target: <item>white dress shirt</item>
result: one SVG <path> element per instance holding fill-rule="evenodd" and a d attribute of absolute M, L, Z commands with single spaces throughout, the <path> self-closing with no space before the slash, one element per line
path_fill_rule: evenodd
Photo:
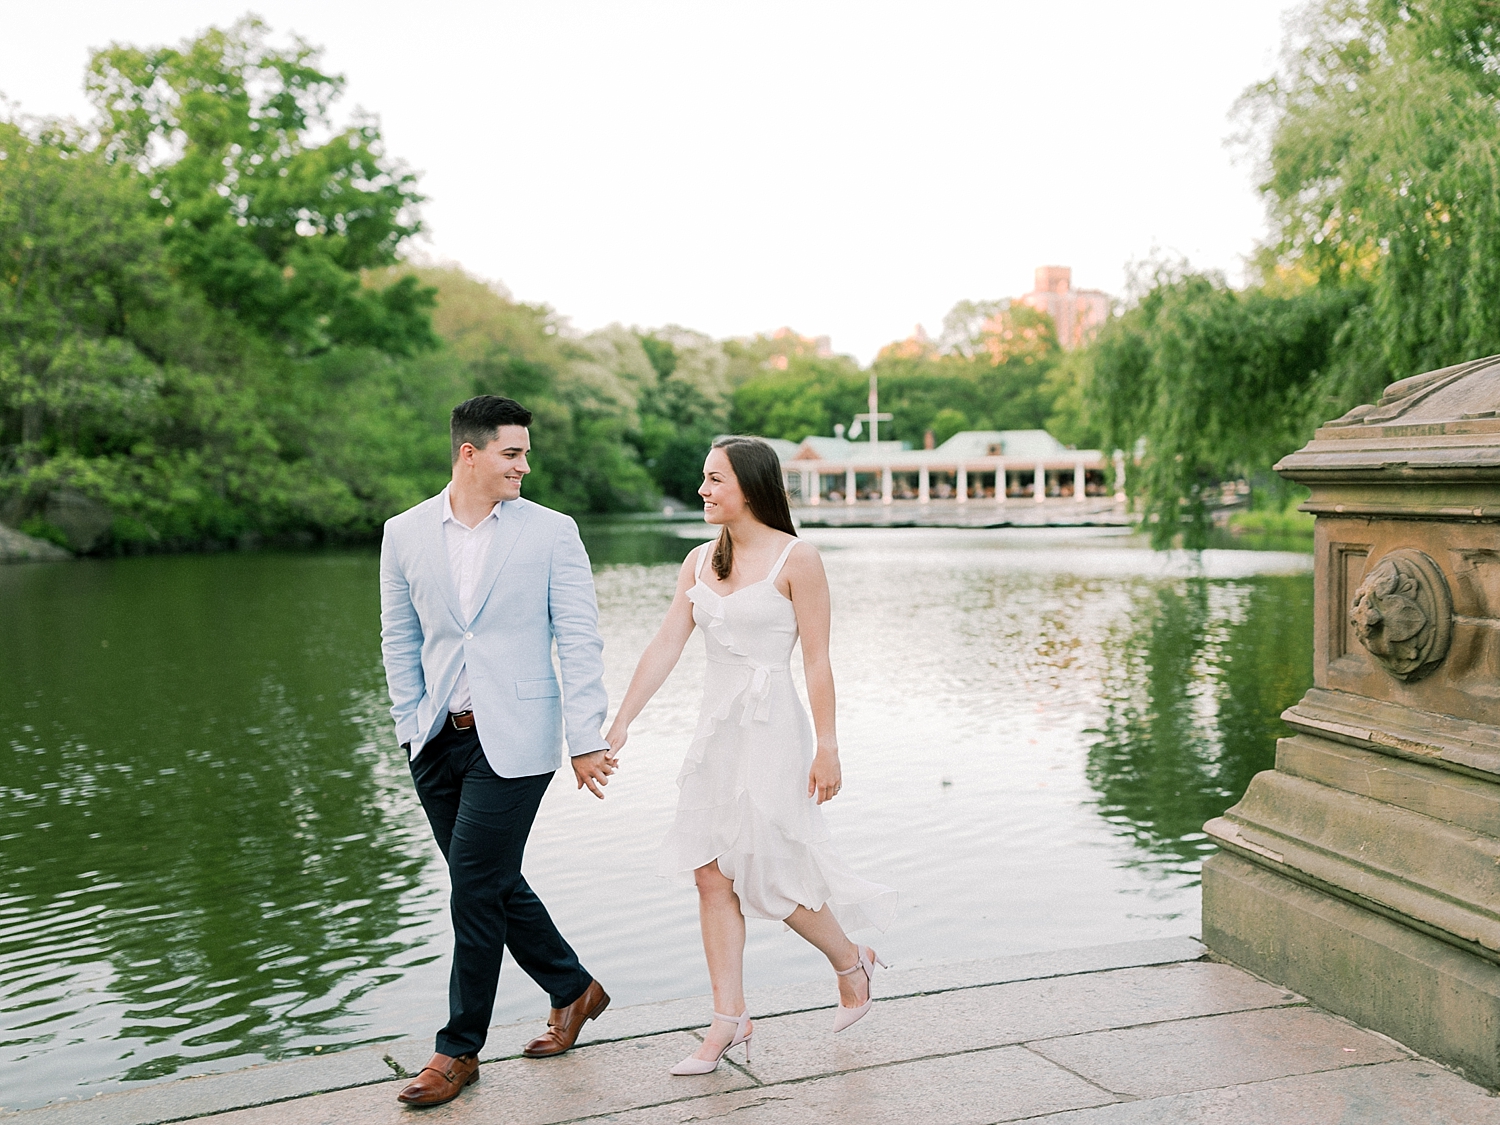
<path fill-rule="evenodd" d="M 480 576 L 499 521 L 502 506 L 499 502 L 474 528 L 467 527 L 453 513 L 448 487 L 443 490 L 443 530 L 451 574 L 466 627 L 472 621 Z M 471 710 L 472 704 L 466 666 L 460 669 L 448 706 L 450 714 Z"/>

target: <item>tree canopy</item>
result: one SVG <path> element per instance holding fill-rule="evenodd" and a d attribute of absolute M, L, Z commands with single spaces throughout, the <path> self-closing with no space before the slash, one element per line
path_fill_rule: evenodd
<path fill-rule="evenodd" d="M 1135 306 L 1106 326 L 1090 354 L 1090 393 L 1110 446 L 1131 449 L 1140 441 L 1143 453 L 1134 484 L 1156 545 L 1165 546 L 1182 530 L 1187 546 L 1200 547 L 1207 541 L 1210 503 L 1220 480 L 1263 477 L 1273 461 L 1299 444 L 1326 409 L 1320 381 L 1334 359 L 1338 337 L 1362 294 L 1350 287 L 1313 288 L 1279 297 L 1258 287 L 1238 293 L 1216 277 L 1190 272 L 1173 278 L 1160 277 Z"/>
<path fill-rule="evenodd" d="M 414 176 L 385 155 L 377 122 L 364 117 L 336 130 L 328 113 L 345 80 L 320 70 L 320 53 L 298 38 L 286 49 L 271 45 L 262 22 L 250 16 L 225 29 L 212 29 L 180 48 L 112 46 L 95 54 L 89 69 L 87 90 L 99 113 L 98 138 L 108 159 L 135 167 L 162 213 L 165 245 L 179 276 L 213 304 L 297 354 L 317 353 L 338 345 L 374 346 L 387 353 L 406 354 L 435 344 L 425 312 L 431 300 L 410 280 L 376 290 L 360 285 L 360 271 L 391 265 L 401 242 L 420 229 Z M 327 139 L 313 144 L 311 135 L 329 132 Z"/>
<path fill-rule="evenodd" d="M 397 242 L 418 227 L 411 177 L 380 155 L 378 127 L 367 121 L 318 145 L 307 140 L 343 80 L 317 70 L 315 51 L 274 49 L 254 20 L 171 49 L 107 48 L 92 61 L 90 90 L 101 113 L 93 127 L 23 120 L 0 123 L 0 503 L 5 518 L 53 538 L 71 539 L 50 517 L 62 495 L 105 514 L 104 545 L 196 543 L 259 534 L 350 533 L 369 528 L 414 491 L 401 466 L 405 443 L 373 441 L 374 421 L 343 401 L 351 395 L 385 404 L 398 361 L 437 344 L 428 319 L 433 296 L 413 279 L 381 290 L 363 284 L 362 271 L 393 261 Z"/>
<path fill-rule="evenodd" d="M 1279 74 L 1246 93 L 1243 106 L 1263 128 L 1264 185 L 1273 234 L 1264 252 L 1268 275 L 1293 273 L 1322 287 L 1368 286 L 1369 302 L 1352 324 L 1341 388 L 1368 399 L 1389 380 L 1500 350 L 1500 64 L 1500 12 L 1487 0 L 1327 0 L 1304 10 L 1287 45 Z"/>
<path fill-rule="evenodd" d="M 458 268 L 407 261 L 403 247 L 422 228 L 417 178 L 385 150 L 377 119 L 336 114 L 345 79 L 324 69 L 318 49 L 248 18 L 174 46 L 111 45 L 95 54 L 86 74 L 94 121 L 0 120 L 0 519 L 72 545 L 104 550 L 277 538 L 370 536 L 389 515 L 438 489 L 447 476 L 446 413 L 474 392 L 515 394 L 536 412 L 535 469 L 527 494 L 571 512 L 614 512 L 692 496 L 708 442 L 726 429 L 794 439 L 828 433 L 863 409 L 871 371 L 895 420 L 881 432 L 916 445 L 966 429 L 1047 429 L 1067 444 L 1141 451 L 1129 481 L 1157 542 L 1203 543 L 1215 486 L 1242 476 L 1276 499 L 1270 466 L 1326 419 L 1377 395 L 1387 381 L 1500 350 L 1500 24 L 1488 0 L 1315 0 L 1298 14 L 1276 73 L 1241 99 L 1271 224 L 1244 289 L 1184 267 L 1157 268 L 1090 346 L 1064 353 L 1048 316 L 1007 300 L 959 301 L 934 340 L 921 333 L 886 347 L 868 368 L 791 329 L 720 342 L 676 325 L 576 331 L 549 306 L 527 303 Z M 68 504 L 99 513 L 105 531 L 86 540 L 57 521 Z"/>
<path fill-rule="evenodd" d="M 1302 8 L 1291 27 L 1278 72 L 1242 97 L 1249 142 L 1260 160 L 1271 234 L 1252 259 L 1257 280 L 1238 292 L 1218 278 L 1181 269 L 1158 272 L 1124 316 L 1106 328 L 1088 357 L 1085 397 L 1111 443 L 1128 449 L 1143 438 L 1143 460 L 1131 483 L 1160 545 L 1184 528 L 1189 545 L 1204 541 L 1206 490 L 1227 477 L 1266 477 L 1269 465 L 1307 440 L 1316 424 L 1376 396 L 1394 379 L 1500 351 L 1500 9 L 1485 0 L 1319 0 Z"/>
<path fill-rule="evenodd" d="M 964 429 L 1044 429 L 1064 421 L 1054 417 L 1059 399 L 1069 386 L 1058 377 L 1063 357 L 1051 318 L 1024 305 L 963 301 L 948 316 L 939 342 L 918 336 L 886 346 L 867 372 L 847 357 L 810 355 L 805 349 L 780 357 L 782 361 L 747 378 L 734 389 L 731 423 L 735 431 L 798 440 L 810 434 L 832 435 L 835 423 L 846 423 L 866 407 L 869 371 L 878 375 L 882 409 L 894 413 L 894 420 L 881 426 L 884 434 L 920 447 L 929 429 L 938 443 Z M 1072 418 L 1067 440 L 1085 443 L 1096 434 L 1087 424 Z"/>

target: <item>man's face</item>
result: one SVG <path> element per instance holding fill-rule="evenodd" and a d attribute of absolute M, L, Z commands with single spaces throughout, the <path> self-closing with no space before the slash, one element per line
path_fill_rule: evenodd
<path fill-rule="evenodd" d="M 520 495 L 523 478 L 530 470 L 527 458 L 530 449 L 529 430 L 520 425 L 505 425 L 497 428 L 496 437 L 481 449 L 466 443 L 460 448 L 459 461 L 472 475 L 473 482 L 486 496 L 498 502 L 517 499 Z"/>

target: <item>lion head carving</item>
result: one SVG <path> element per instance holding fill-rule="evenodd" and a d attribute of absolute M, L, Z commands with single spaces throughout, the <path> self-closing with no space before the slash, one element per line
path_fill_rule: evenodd
<path fill-rule="evenodd" d="M 1386 554 L 1370 568 L 1354 594 L 1348 617 L 1361 644 L 1390 674 L 1404 681 L 1417 679 L 1433 669 L 1446 655 L 1451 633 L 1451 599 L 1445 578 L 1435 563 L 1420 551 L 1401 549 Z"/>

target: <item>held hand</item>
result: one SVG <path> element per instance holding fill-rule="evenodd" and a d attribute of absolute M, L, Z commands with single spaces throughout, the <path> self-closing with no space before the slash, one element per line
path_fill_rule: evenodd
<path fill-rule="evenodd" d="M 820 805 L 836 796 L 842 786 L 841 769 L 837 750 L 818 749 L 809 775 L 808 786 L 808 797 L 816 797 L 816 802 Z"/>
<path fill-rule="evenodd" d="M 611 755 L 611 750 L 601 750 L 596 752 L 573 757 L 571 761 L 577 782 L 577 787 L 581 789 L 586 785 L 595 796 L 602 800 L 605 795 L 602 787 L 608 784 L 608 776 L 618 768 L 618 763 Z"/>
<path fill-rule="evenodd" d="M 609 755 L 611 759 L 616 759 L 620 751 L 625 745 L 628 739 L 628 726 L 622 726 L 616 722 L 605 735 L 609 748 Z"/>

